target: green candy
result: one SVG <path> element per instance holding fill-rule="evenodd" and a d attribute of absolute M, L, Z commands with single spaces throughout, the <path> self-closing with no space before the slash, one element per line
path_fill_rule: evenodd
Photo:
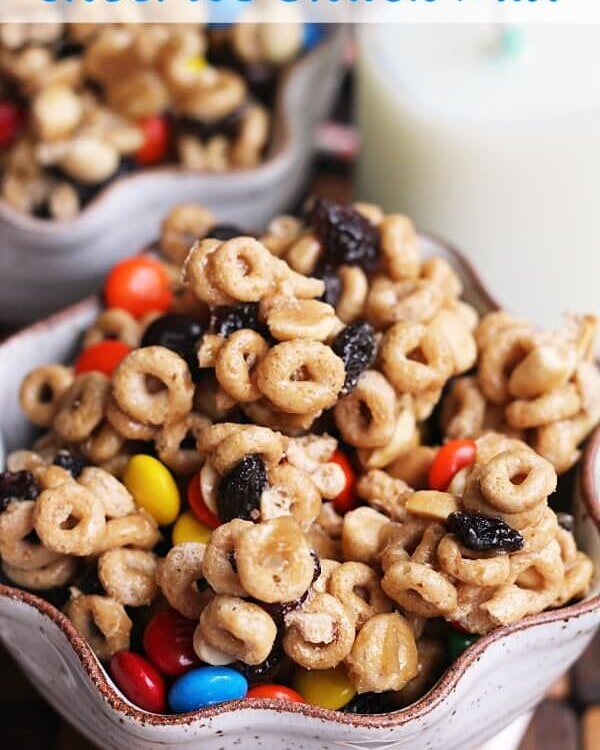
<path fill-rule="evenodd" d="M 449 659 L 453 662 L 471 645 L 477 640 L 479 636 L 475 634 L 463 633 L 456 630 L 451 630 L 448 635 L 447 647 Z"/>

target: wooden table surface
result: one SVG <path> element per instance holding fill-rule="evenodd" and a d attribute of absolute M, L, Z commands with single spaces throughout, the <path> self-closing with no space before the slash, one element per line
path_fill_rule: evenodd
<path fill-rule="evenodd" d="M 571 673 L 557 684 L 536 712 L 519 750 L 600 750 L 600 634 Z M 29 684 L 7 653 L 0 646 L 0 750 L 93 750 L 93 746 L 77 733 L 48 706 Z M 351 199 L 351 163 L 326 157 L 319 160 L 315 167 L 308 190 L 341 201 Z M 339 108 L 342 120 L 347 118 L 348 89 Z M 332 134 L 330 129 L 326 140 L 331 144 Z M 340 141 L 345 136 L 341 130 Z"/>

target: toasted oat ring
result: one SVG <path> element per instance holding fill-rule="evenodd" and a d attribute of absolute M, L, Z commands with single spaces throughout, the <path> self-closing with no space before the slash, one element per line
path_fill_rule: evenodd
<path fill-rule="evenodd" d="M 356 321 L 362 316 L 368 293 L 368 280 L 366 275 L 362 269 L 357 266 L 342 265 L 338 270 L 338 274 L 341 284 L 341 291 L 339 297 L 335 306 L 337 315 L 344 323 L 349 324 Z"/>
<path fill-rule="evenodd" d="M 237 135 L 232 144 L 229 153 L 230 159 L 233 165 L 245 168 L 255 167 L 260 161 L 261 155 L 269 137 L 270 121 L 270 116 L 266 108 L 258 104 L 251 104 L 245 108 L 241 118 Z"/>
<path fill-rule="evenodd" d="M 85 440 L 100 423 L 103 417 L 110 390 L 110 380 L 104 375 L 98 372 L 91 372 L 77 376 L 68 390 L 64 392 L 60 400 L 53 424 L 54 429 L 61 438 L 70 442 L 79 442 Z"/>
<path fill-rule="evenodd" d="M 38 472 L 45 470 L 47 466 L 47 459 L 35 451 L 31 450 L 16 450 L 8 454 L 6 458 L 6 469 L 11 472 L 29 471 L 36 476 Z"/>
<path fill-rule="evenodd" d="M 240 533 L 235 545 L 235 553 L 239 579 L 244 589 L 252 596 L 260 601 L 269 603 L 293 601 L 305 593 L 312 583 L 315 569 L 314 562 L 309 545 L 298 522 L 290 516 L 284 516 L 245 527 Z"/>
<path fill-rule="evenodd" d="M 510 400 L 509 387 L 509 380 L 513 371 L 525 358 L 535 346 L 535 340 L 530 328 L 525 325 L 503 328 L 496 335 L 480 352 L 478 376 L 479 387 L 486 398 L 493 403 L 500 405 L 506 404 Z"/>
<path fill-rule="evenodd" d="M 65 607 L 65 612 L 75 627 L 89 644 L 98 657 L 103 661 L 110 659 L 117 652 L 129 648 L 132 624 L 122 604 L 111 598 L 97 595 L 83 595 L 70 600 Z"/>
<path fill-rule="evenodd" d="M 194 474 L 201 468 L 204 462 L 204 457 L 198 453 L 195 443 L 201 431 L 210 425 L 210 419 L 194 411 L 178 420 L 166 422 L 156 436 L 155 443 L 158 456 L 162 462 L 179 475 L 188 476 Z M 194 441 L 194 447 L 186 447 L 186 442 L 189 438 Z"/>
<path fill-rule="evenodd" d="M 384 592 L 402 607 L 423 617 L 428 618 L 443 616 L 448 617 L 457 607 L 457 592 L 455 587 L 445 576 L 428 565 L 400 560 L 391 565 L 386 571 L 381 583 Z"/>
<path fill-rule="evenodd" d="M 279 341 L 290 341 L 296 339 L 309 339 L 315 341 L 325 341 L 331 334 L 337 322 L 334 308 L 329 304 L 316 300 L 297 299 L 293 297 L 281 297 L 269 310 L 266 316 L 266 322 L 273 337 Z"/>
<path fill-rule="evenodd" d="M 37 590 L 46 590 L 66 585 L 73 578 L 78 566 L 78 559 L 68 556 L 60 556 L 55 560 L 42 567 L 26 570 L 10 565 L 7 561 L 3 560 L 2 566 L 4 574 L 15 584 L 26 589 Z"/>
<path fill-rule="evenodd" d="M 216 223 L 216 219 L 210 211 L 200 204 L 179 204 L 172 209 L 162 223 L 161 228 L 161 244 L 163 252 L 173 263 L 180 265 L 184 262 L 190 248 L 196 239 L 206 236 Z"/>
<path fill-rule="evenodd" d="M 26 538 L 34 529 L 34 521 L 35 501 L 22 501 L 12 500 L 0 515 L 0 555 L 5 564 L 23 570 L 32 570 L 45 567 L 55 562 L 61 557 L 60 553 L 48 549 L 38 542 L 31 541 Z"/>
<path fill-rule="evenodd" d="M 151 346 L 133 351 L 123 359 L 113 374 L 113 393 L 118 406 L 135 419 L 143 423 L 157 425 L 186 416 L 192 409 L 194 387 L 187 364 L 184 359 L 174 352 L 161 346 Z M 160 382 L 162 388 L 155 393 L 149 387 L 148 378 L 154 378 Z"/>
<path fill-rule="evenodd" d="M 159 561 L 156 573 L 156 582 L 170 605 L 184 616 L 190 619 L 197 619 L 205 607 L 213 596 L 213 592 L 208 587 L 200 588 L 197 583 L 203 579 L 203 563 L 205 552 L 205 545 L 192 542 L 188 542 L 172 547 L 165 558 Z"/>
<path fill-rule="evenodd" d="M 277 635 L 277 627 L 268 613 L 258 605 L 229 595 L 216 595 L 204 609 L 200 617 L 199 629 L 202 637 L 210 646 L 232 656 L 246 664 L 257 665 L 261 663 L 269 656 Z"/>
<path fill-rule="evenodd" d="M 574 559 L 566 567 L 564 581 L 559 596 L 554 602 L 554 606 L 562 606 L 572 600 L 578 598 L 584 597 L 588 591 L 594 574 L 594 566 L 590 558 L 585 554 L 578 551 Z"/>
<path fill-rule="evenodd" d="M 108 401 L 105 415 L 106 419 L 117 433 L 127 440 L 133 440 L 148 441 L 154 439 L 158 427 L 137 421 L 119 407 L 112 395 Z"/>
<path fill-rule="evenodd" d="M 278 408 L 285 412 L 297 414 L 303 414 L 328 408 L 334 405 L 345 380 L 345 372 L 342 360 L 334 354 L 331 348 L 319 342 L 302 340 L 279 343 L 270 350 L 257 366 L 257 384 L 262 393 Z"/>
<path fill-rule="evenodd" d="M 550 463 L 531 451 L 525 450 L 510 450 L 499 454 L 482 467 L 480 481 L 480 488 L 485 499 L 493 506 L 506 513 L 514 513 L 528 510 L 546 499 L 556 488 L 556 473 Z M 522 479 L 517 485 L 514 481 L 515 478 Z"/>
<path fill-rule="evenodd" d="M 102 554 L 98 560 L 98 577 L 108 595 L 127 606 L 138 607 L 149 605 L 155 598 L 158 590 L 156 580 L 157 559 L 153 553 L 138 549 L 129 549 L 123 548 L 110 550 Z"/>
<path fill-rule="evenodd" d="M 519 530 L 525 541 L 524 546 L 522 551 L 526 553 L 535 552 L 539 551 L 552 541 L 561 531 L 556 514 L 551 508 L 545 506 L 543 512 L 538 520 L 531 524 L 522 528 Z"/>
<path fill-rule="evenodd" d="M 392 438 L 396 424 L 396 398 L 393 388 L 382 374 L 374 370 L 366 370 L 361 375 L 354 391 L 340 399 L 334 407 L 334 415 L 336 423 L 344 440 L 354 446 L 362 448 L 375 448 L 387 445 Z"/>
<path fill-rule="evenodd" d="M 231 435 L 220 442 L 213 454 L 211 460 L 216 470 L 223 476 L 225 475 L 246 456 L 252 454 L 260 455 L 269 466 L 276 466 L 282 458 L 284 445 L 281 436 L 277 433 L 270 429 L 249 424 L 245 430 Z"/>
<path fill-rule="evenodd" d="M 102 501 L 85 488 L 72 481 L 43 491 L 36 502 L 34 520 L 36 533 L 46 547 L 57 552 L 82 556 L 93 554 L 101 541 L 106 527 L 104 507 Z"/>
<path fill-rule="evenodd" d="M 334 569 L 328 581 L 327 590 L 343 604 L 355 623 L 357 629 L 361 628 L 369 619 L 380 613 L 392 611 L 392 604 L 381 588 L 379 581 L 379 576 L 373 568 L 361 562 L 345 562 Z"/>
<path fill-rule="evenodd" d="M 135 513 L 117 518 L 112 518 L 107 521 L 104 533 L 95 551 L 98 555 L 109 550 L 119 547 L 137 547 L 141 549 L 151 549 L 160 541 L 161 537 L 156 522 L 149 513 L 141 509 Z"/>
<path fill-rule="evenodd" d="M 136 319 L 129 313 L 125 310 L 118 308 L 108 308 L 101 313 L 86 333 L 83 342 L 84 349 L 107 339 L 121 341 L 134 349 L 139 345 L 140 337 L 140 325 Z"/>
<path fill-rule="evenodd" d="M 420 277 L 437 285 L 443 292 L 448 302 L 452 302 L 462 294 L 463 286 L 460 278 L 446 259 L 442 257 L 431 257 L 423 261 L 420 271 Z"/>
<path fill-rule="evenodd" d="M 256 366 L 269 350 L 269 346 L 263 337 L 255 331 L 250 329 L 241 329 L 230 335 L 221 346 L 216 356 L 215 367 L 215 374 L 221 386 L 227 394 L 240 403 L 248 403 L 261 399 L 261 393 L 256 384 Z"/>
<path fill-rule="evenodd" d="M 206 548 L 203 566 L 203 574 L 212 589 L 218 594 L 228 594 L 234 596 L 246 597 L 247 593 L 240 581 L 236 568 L 231 561 L 235 562 L 235 550 L 238 539 L 243 530 L 251 526 L 251 522 L 240 519 L 235 519 L 227 523 L 223 524 L 215 529 Z"/>
<path fill-rule="evenodd" d="M 205 239 L 196 241 L 190 250 L 183 267 L 183 278 L 198 299 L 210 305 L 230 305 L 235 302 L 235 298 L 230 297 L 215 284 L 212 274 L 212 257 L 222 243 L 215 239 Z"/>
<path fill-rule="evenodd" d="M 450 388 L 442 403 L 441 412 L 441 423 L 445 435 L 450 438 L 472 438 L 478 435 L 483 429 L 486 407 L 486 402 L 480 390 L 474 377 L 469 376 L 456 379 L 451 383 Z"/>
<path fill-rule="evenodd" d="M 180 109 L 185 113 L 197 119 L 212 122 L 220 119 L 231 113 L 242 105 L 246 98 L 246 86 L 240 75 L 226 68 L 211 68 L 206 74 L 201 76 L 195 84 L 187 88 L 184 95 L 179 98 Z"/>
<path fill-rule="evenodd" d="M 78 483 L 85 487 L 102 502 L 105 514 L 108 518 L 120 518 L 135 513 L 137 508 L 136 503 L 124 484 L 106 471 L 98 467 L 90 466 L 84 468 L 78 478 Z"/>
<path fill-rule="evenodd" d="M 59 365 L 47 365 L 31 371 L 22 381 L 19 396 L 21 406 L 30 422 L 40 427 L 51 427 L 62 396 L 72 384 L 74 379 L 73 371 L 69 368 Z"/>
<path fill-rule="evenodd" d="M 79 446 L 83 455 L 92 462 L 98 464 L 111 459 L 121 451 L 125 443 L 125 439 L 107 420 L 103 420 Z"/>
<path fill-rule="evenodd" d="M 482 586 L 498 586 L 507 582 L 511 573 L 509 555 L 498 555 L 490 557 L 469 557 L 466 550 L 459 545 L 453 535 L 447 534 L 441 540 L 437 548 L 437 554 L 442 571 L 449 575 L 465 583 Z"/>
<path fill-rule="evenodd" d="M 251 237 L 236 237 L 221 244 L 210 257 L 208 261 L 211 278 L 217 288 L 234 299 L 248 302 L 259 301 L 272 286 L 274 274 L 274 262 L 273 257 L 265 247 L 257 240 Z"/>
<path fill-rule="evenodd" d="M 325 292 L 325 283 L 323 280 L 307 276 L 301 273 L 295 271 L 284 261 L 277 258 L 273 258 L 275 279 L 278 288 L 286 294 L 301 299 L 309 299 L 322 297 Z"/>
<path fill-rule="evenodd" d="M 280 257 L 285 253 L 285 262 L 295 271 L 302 274 L 309 275 L 314 271 L 321 253 L 321 244 L 312 232 L 307 232 L 298 236 L 289 241 L 285 238 L 274 237 L 272 233 L 261 240 L 270 251 L 271 253 Z M 285 244 L 282 252 L 274 252 L 273 246 L 276 242 L 279 247 L 284 241 Z"/>
<path fill-rule="evenodd" d="M 438 286 L 426 280 L 410 280 L 395 282 L 387 278 L 380 277 L 373 280 L 367 299 L 366 308 L 369 320 L 379 327 L 393 324 L 399 322 L 426 322 L 432 319 L 441 307 L 444 301 L 444 295 Z"/>
<path fill-rule="evenodd" d="M 581 399 L 575 384 L 568 383 L 531 400 L 518 399 L 505 406 L 505 413 L 508 424 L 518 429 L 528 429 L 541 426 L 549 423 L 575 416 L 581 409 Z"/>
<path fill-rule="evenodd" d="M 419 274 L 420 264 L 420 251 L 419 240 L 413 222 L 406 216 L 399 214 L 391 214 L 384 217 L 379 224 L 380 236 L 380 247 L 390 278 L 395 281 L 399 281 L 416 278 Z"/>
<path fill-rule="evenodd" d="M 452 351 L 445 338 L 430 328 L 421 324 L 407 323 L 396 323 L 385 333 L 380 350 L 382 369 L 392 384 L 401 392 L 418 393 L 435 388 L 439 388 L 452 373 L 454 361 Z"/>
<path fill-rule="evenodd" d="M 304 414 L 289 414 L 277 409 L 265 399 L 261 398 L 260 400 L 243 405 L 242 409 L 251 422 L 255 424 L 267 427 L 281 432 L 286 435 L 291 436 L 302 435 L 308 430 L 316 419 L 321 415 L 322 411 L 311 412 Z"/>
<path fill-rule="evenodd" d="M 292 515 L 306 532 L 319 514 L 322 504 L 321 496 L 309 474 L 289 464 L 284 464 L 270 469 L 269 474 L 269 488 L 262 493 L 260 503 L 261 520 L 268 520 L 284 515 Z"/>
<path fill-rule="evenodd" d="M 198 435 L 196 447 L 200 453 L 212 453 L 224 439 L 240 432 L 248 428 L 248 425 L 234 422 L 221 422 L 204 427 Z"/>
<path fill-rule="evenodd" d="M 284 651 L 293 661 L 307 669 L 328 669 L 339 665 L 350 653 L 355 637 L 355 629 L 353 620 L 341 602 L 328 593 L 316 593 L 298 610 L 293 611 L 286 616 L 286 628 L 282 643 Z"/>
<path fill-rule="evenodd" d="M 469 371 L 476 363 L 478 351 L 473 334 L 461 314 L 453 310 L 442 309 L 433 319 L 429 325 L 430 330 L 446 341 L 449 345 L 454 361 L 453 374 L 457 375 Z"/>

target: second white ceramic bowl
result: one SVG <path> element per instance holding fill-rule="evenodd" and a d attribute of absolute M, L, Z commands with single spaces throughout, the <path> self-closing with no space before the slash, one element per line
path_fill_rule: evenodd
<path fill-rule="evenodd" d="M 299 704 L 284 704 L 265 700 L 228 703 L 181 716 L 159 716 L 146 713 L 129 703 L 115 687 L 85 641 L 62 614 L 40 598 L 11 587 L 0 586 L 0 638 L 43 696 L 87 737 L 105 750 L 231 750 L 242 749 L 321 750 L 333 749 L 376 750 L 408 749 L 413 750 L 471 750 L 532 709 L 542 698 L 551 684 L 579 657 L 592 638 L 600 622 L 600 429 L 589 441 L 573 500 L 579 544 L 594 560 L 596 572 L 592 590 L 586 601 L 535 616 L 485 635 L 453 664 L 436 686 L 415 704 L 401 711 L 385 715 L 357 716 Z M 68 361 L 75 352 L 80 335 L 95 317 L 98 303 L 93 298 L 36 325 L 0 345 L 0 425 L 9 450 L 26 445 L 32 434 L 19 408 L 17 396 L 21 378 L 35 366 L 54 361 Z M 424 252 L 446 257 L 460 274 L 465 287 L 465 298 L 483 312 L 496 307 L 469 265 L 456 253 L 435 240 L 424 238 Z"/>
<path fill-rule="evenodd" d="M 166 167 L 144 170 L 116 180 L 74 219 L 66 221 L 45 221 L 18 213 L 0 200 L 0 323 L 20 324 L 40 318 L 95 291 L 109 267 L 136 248 L 142 247 L 158 236 L 160 223 L 171 206 L 183 202 L 199 202 L 212 209 L 220 221 L 247 227 L 261 227 L 272 217 L 293 204 L 305 184 L 317 126 L 328 115 L 343 70 L 346 33 L 342 27 L 332 27 L 322 42 L 291 67 L 280 88 L 275 117 L 273 154 L 256 169 L 219 174 L 195 173 L 178 168 Z"/>

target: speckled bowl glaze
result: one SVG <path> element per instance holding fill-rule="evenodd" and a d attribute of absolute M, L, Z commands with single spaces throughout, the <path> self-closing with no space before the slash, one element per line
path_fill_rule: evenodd
<path fill-rule="evenodd" d="M 418 702 L 401 711 L 381 716 L 356 716 L 299 704 L 280 704 L 270 701 L 231 702 L 189 714 L 170 716 L 151 715 L 137 709 L 120 694 L 83 639 L 61 613 L 40 598 L 8 586 L 0 586 L 0 638 L 43 696 L 84 734 L 100 747 L 112 750 L 151 750 L 160 748 L 217 750 L 252 749 L 321 750 L 328 748 L 353 748 L 357 750 L 388 750 L 392 748 L 470 750 L 496 734 L 515 719 L 531 710 L 541 699 L 551 683 L 573 663 L 587 646 L 600 622 L 600 429 L 590 440 L 580 467 L 573 502 L 578 540 L 595 562 L 597 572 L 592 592 L 586 600 L 566 608 L 537 615 L 484 636 L 454 663 L 434 688 Z M 17 402 L 18 385 L 23 375 L 37 364 L 67 359 L 75 349 L 80 335 L 96 314 L 97 302 L 92 298 L 30 328 L 0 346 L 0 422 L 8 450 L 26 444 L 30 434 Z M 466 261 L 452 249 L 427 236 L 423 240 L 425 253 L 442 255 L 450 261 L 463 278 L 466 299 L 483 312 L 497 306 Z"/>
<path fill-rule="evenodd" d="M 316 128 L 328 114 L 343 69 L 345 32 L 343 28 L 332 27 L 321 43 L 291 67 L 282 83 L 276 104 L 273 140 L 269 158 L 255 169 L 218 174 L 196 173 L 172 166 L 147 169 L 119 179 L 106 188 L 74 220 L 49 222 L 18 213 L 4 201 L 0 201 L 0 322 L 20 324 L 41 318 L 93 292 L 108 268 L 134 248 L 141 247 L 157 236 L 160 222 L 172 205 L 183 202 L 199 202 L 208 206 L 221 221 L 257 227 L 292 204 L 304 186 L 310 162 Z"/>

